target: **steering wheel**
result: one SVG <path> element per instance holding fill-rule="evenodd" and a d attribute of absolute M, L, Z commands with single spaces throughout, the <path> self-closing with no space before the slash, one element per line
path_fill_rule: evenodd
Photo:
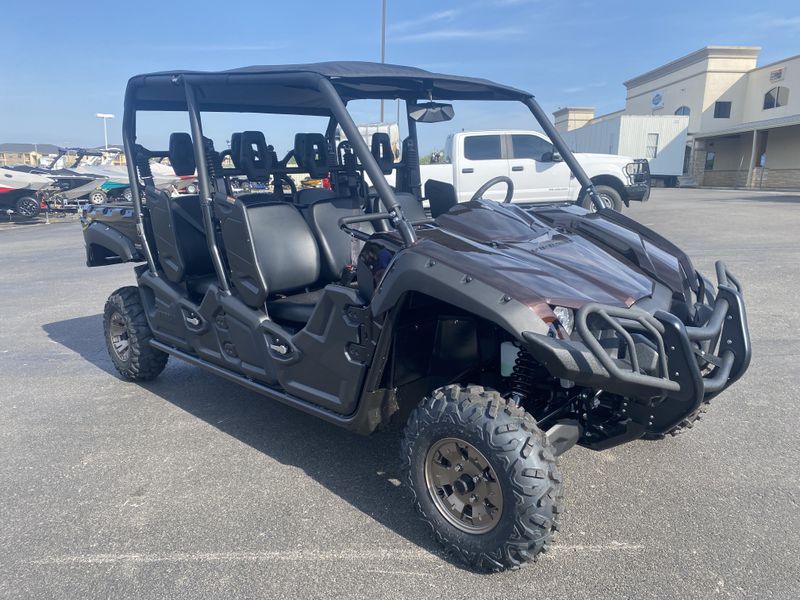
<path fill-rule="evenodd" d="M 507 187 L 506 195 L 502 203 L 510 203 L 513 196 L 514 188 L 513 180 L 506 176 L 496 176 L 485 183 L 474 193 L 470 201 L 474 201 L 482 198 L 484 193 L 494 186 L 500 183 L 505 183 Z"/>
<path fill-rule="evenodd" d="M 273 193 L 283 197 L 283 187 L 285 183 L 290 189 L 292 202 L 297 203 L 297 188 L 293 179 L 286 172 L 278 175 L 273 174 Z"/>

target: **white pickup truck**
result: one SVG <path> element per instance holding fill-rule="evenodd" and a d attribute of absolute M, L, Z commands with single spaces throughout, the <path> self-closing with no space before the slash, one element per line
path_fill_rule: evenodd
<path fill-rule="evenodd" d="M 546 136 L 540 132 L 519 130 L 456 132 L 448 137 L 444 154 L 444 162 L 420 165 L 422 188 L 429 179 L 453 184 L 459 202 L 468 201 L 479 187 L 493 177 L 504 175 L 510 177 L 514 185 L 514 203 L 528 203 L 577 200 L 581 187 Z M 644 201 L 649 197 L 650 178 L 647 160 L 634 160 L 628 157 L 606 154 L 575 153 L 576 158 L 593 182 L 601 198 L 607 207 L 620 210 L 631 201 Z M 505 194 L 504 186 L 498 184 L 487 192 L 487 198 L 501 200 Z"/>

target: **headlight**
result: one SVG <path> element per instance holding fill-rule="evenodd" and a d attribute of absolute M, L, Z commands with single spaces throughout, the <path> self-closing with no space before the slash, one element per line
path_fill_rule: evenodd
<path fill-rule="evenodd" d="M 569 308 L 561 306 L 553 306 L 553 312 L 564 329 L 568 335 L 571 335 L 574 328 L 574 311 Z"/>
<path fill-rule="evenodd" d="M 630 176 L 632 176 L 639 173 L 641 169 L 640 163 L 627 163 L 624 169 L 626 173 Z"/>
<path fill-rule="evenodd" d="M 197 186 L 193 184 L 189 184 L 186 188 L 186 192 L 189 194 L 197 194 L 198 190 Z"/>

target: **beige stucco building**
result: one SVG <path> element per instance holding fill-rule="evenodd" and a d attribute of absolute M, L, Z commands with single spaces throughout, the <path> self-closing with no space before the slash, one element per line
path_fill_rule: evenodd
<path fill-rule="evenodd" d="M 708 46 L 624 82 L 627 91 L 624 115 L 688 116 L 684 168 L 685 180 L 706 186 L 727 186 L 765 188 L 800 187 L 800 55 L 757 67 L 760 48 L 740 46 Z M 588 110 L 581 107 L 576 115 L 576 123 Z"/>

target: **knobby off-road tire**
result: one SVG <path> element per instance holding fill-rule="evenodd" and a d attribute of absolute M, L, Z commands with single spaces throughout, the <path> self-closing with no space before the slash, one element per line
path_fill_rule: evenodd
<path fill-rule="evenodd" d="M 402 438 L 401 449 L 406 481 L 412 491 L 414 505 L 446 551 L 471 567 L 483 571 L 496 571 L 519 568 L 534 560 L 539 553 L 545 551 L 557 530 L 562 498 L 561 476 L 544 434 L 537 426 L 532 416 L 516 405 L 510 404 L 497 392 L 477 386 L 450 385 L 437 390 L 416 407 L 410 416 Z M 462 442 L 469 452 L 464 461 L 468 472 L 472 461 L 493 477 L 487 479 L 493 487 L 492 502 L 502 505 L 487 532 L 464 531 L 470 527 L 454 525 L 455 518 L 441 506 L 456 497 L 439 494 L 432 490 L 429 481 L 440 482 L 440 478 L 429 475 L 429 460 L 442 445 L 452 444 Z M 442 459 L 443 454 L 438 457 L 457 471 L 465 470 L 464 466 Z M 478 485 L 486 489 L 487 482 L 482 480 Z"/>
<path fill-rule="evenodd" d="M 694 427 L 694 426 L 707 412 L 710 406 L 710 403 L 703 401 L 695 411 L 688 415 L 678 424 L 674 428 L 663 434 L 645 434 L 642 439 L 652 441 L 661 440 L 669 436 L 676 436 L 686 432 Z"/>
<path fill-rule="evenodd" d="M 152 380 L 164 370 L 168 360 L 168 354 L 154 348 L 149 343 L 153 336 L 148 325 L 137 287 L 129 286 L 118 289 L 112 293 L 105 304 L 104 315 L 104 331 L 107 348 L 114 365 L 124 379 L 131 381 L 143 381 Z"/>
<path fill-rule="evenodd" d="M 603 201 L 605 208 L 611 208 L 618 212 L 622 212 L 624 205 L 621 195 L 612 187 L 604 185 L 596 185 L 595 188 L 596 191 Z M 584 194 L 581 203 L 582 207 L 593 212 L 597 210 L 588 194 Z"/>

